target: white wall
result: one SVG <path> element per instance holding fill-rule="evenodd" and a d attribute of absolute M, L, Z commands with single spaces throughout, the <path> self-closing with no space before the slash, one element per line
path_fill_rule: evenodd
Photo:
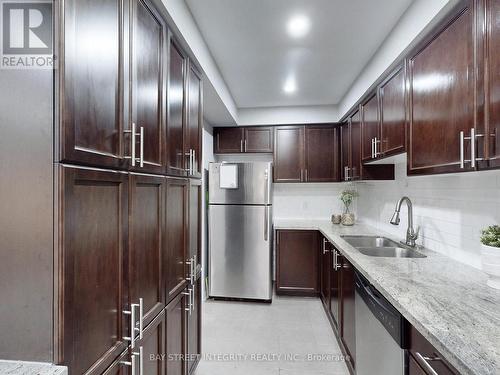
<path fill-rule="evenodd" d="M 448 9 L 458 2 L 457 0 L 415 0 L 410 6 L 363 70 L 355 81 L 338 106 L 339 115 L 339 119 L 357 102 L 372 85 L 400 56 L 411 43 L 427 28 L 432 27 L 432 24 L 437 22 L 441 17 L 447 13 Z"/>
<path fill-rule="evenodd" d="M 405 238 L 407 223 L 407 214 L 406 203 L 401 211 L 401 222 L 399 226 L 393 226 L 389 222 L 399 198 L 405 195 L 409 196 L 413 203 L 414 218 L 415 224 L 421 226 L 419 244 L 462 262 L 480 268 L 480 230 L 486 226 L 500 223 L 500 171 L 488 171 L 446 175 L 414 177 L 407 177 L 406 163 L 396 164 L 396 181 L 356 183 L 360 196 L 358 200 L 358 218 L 363 222 L 393 234 L 401 239 Z"/>

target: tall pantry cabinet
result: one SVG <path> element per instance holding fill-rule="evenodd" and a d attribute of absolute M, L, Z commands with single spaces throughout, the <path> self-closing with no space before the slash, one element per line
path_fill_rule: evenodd
<path fill-rule="evenodd" d="M 35 179 L 54 191 L 53 210 L 45 210 L 39 220 L 51 223 L 52 246 L 44 242 L 38 245 L 53 264 L 37 274 L 39 285 L 53 285 L 53 291 L 44 290 L 41 299 L 54 305 L 52 311 L 33 297 L 42 289 L 28 283 L 29 278 L 8 293 L 23 291 L 23 327 L 17 324 L 15 314 L 0 312 L 1 329 L 16 340 L 6 345 L 0 342 L 0 359 L 45 361 L 68 366 L 70 374 L 189 374 L 194 371 L 201 348 L 201 276 L 201 169 L 203 113 L 202 74 L 168 28 L 161 11 L 149 0 L 66 0 L 54 3 L 55 60 L 57 64 L 50 86 L 54 87 L 54 102 L 47 112 L 54 113 L 54 128 L 47 120 L 41 134 L 51 134 L 54 148 L 46 147 L 48 170 L 53 169 L 53 178 Z M 164 355 L 168 352 L 175 355 L 190 355 L 187 361 L 182 360 L 177 372 L 169 372 Z M 17 252 L 31 264 L 28 253 Z M 174 44 L 181 59 L 171 52 Z M 41 326 L 50 327 L 46 335 Z M 23 212 L 21 207 L 12 207 L 17 212 Z M 32 102 L 33 109 L 41 104 Z M 35 227 L 24 230 L 36 231 Z"/>

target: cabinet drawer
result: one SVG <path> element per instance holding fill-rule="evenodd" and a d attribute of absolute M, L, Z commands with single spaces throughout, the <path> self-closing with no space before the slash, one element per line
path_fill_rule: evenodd
<path fill-rule="evenodd" d="M 409 350 L 414 361 L 418 363 L 419 367 L 423 369 L 429 368 L 429 370 L 424 371 L 423 374 L 433 375 L 430 368 L 440 375 L 457 375 L 459 374 L 448 362 L 444 360 L 441 354 L 412 326 L 410 330 L 409 346 Z M 419 375 L 419 372 L 414 373 Z"/>

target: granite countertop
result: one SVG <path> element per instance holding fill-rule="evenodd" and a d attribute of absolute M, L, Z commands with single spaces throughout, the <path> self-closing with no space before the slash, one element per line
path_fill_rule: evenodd
<path fill-rule="evenodd" d="M 67 375 L 68 373 L 66 366 L 58 366 L 48 363 L 36 362 L 14 361 L 0 360 L 0 374 L 17 375 Z"/>
<path fill-rule="evenodd" d="M 284 220 L 276 219 L 274 223 L 274 229 L 294 229 L 319 230 L 402 314 L 460 373 L 479 375 L 500 375 L 500 291 L 486 286 L 487 275 L 479 270 L 427 249 L 419 248 L 418 251 L 425 254 L 428 258 L 386 258 L 365 256 L 342 239 L 341 235 L 380 235 L 396 240 L 392 236 L 368 226 L 360 224 L 350 227 L 335 225 L 327 220 Z"/>

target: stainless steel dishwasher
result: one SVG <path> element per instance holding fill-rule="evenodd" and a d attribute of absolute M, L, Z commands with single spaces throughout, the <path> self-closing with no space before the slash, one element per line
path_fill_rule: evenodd
<path fill-rule="evenodd" d="M 406 344 L 408 328 L 408 323 L 400 313 L 360 274 L 356 272 L 355 281 L 356 285 L 355 304 L 356 344 L 356 375 L 404 375 L 406 366 Z"/>

